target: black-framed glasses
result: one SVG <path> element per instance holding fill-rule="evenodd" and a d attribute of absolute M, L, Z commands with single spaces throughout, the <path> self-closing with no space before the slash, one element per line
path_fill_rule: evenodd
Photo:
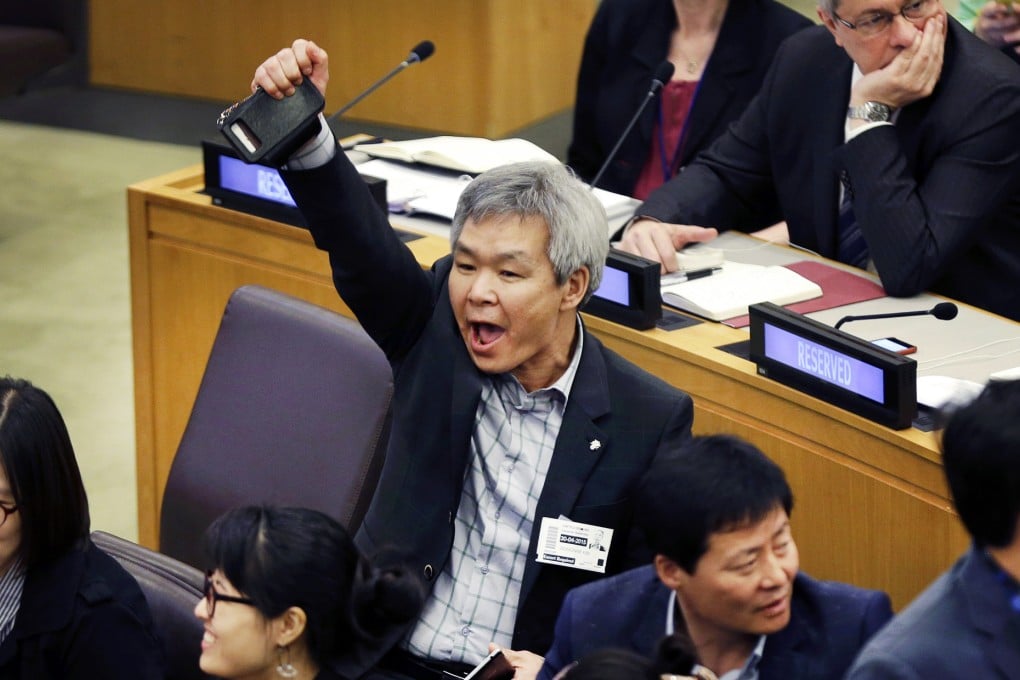
<path fill-rule="evenodd" d="M 938 4 L 938 0 L 914 0 L 894 13 L 883 11 L 876 11 L 863 15 L 854 22 L 848 21 L 838 16 L 834 10 L 831 13 L 834 19 L 849 29 L 857 31 L 863 37 L 870 37 L 880 34 L 890 27 L 896 16 L 900 15 L 911 22 L 920 21 L 934 14 Z"/>
<path fill-rule="evenodd" d="M 0 517 L 0 526 L 3 526 L 6 522 L 9 516 L 10 515 L 18 511 L 18 505 L 13 505 L 9 506 L 0 502 L 0 514 L 3 514 Z"/>
<path fill-rule="evenodd" d="M 210 619 L 214 616 L 216 605 L 218 601 L 228 602 L 254 606 L 256 605 L 251 599 L 226 595 L 216 591 L 212 579 L 215 570 L 210 570 L 206 572 L 203 590 L 207 608 L 207 614 Z"/>

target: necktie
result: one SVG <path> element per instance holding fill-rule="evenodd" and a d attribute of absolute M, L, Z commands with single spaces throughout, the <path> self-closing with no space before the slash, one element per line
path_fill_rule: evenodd
<path fill-rule="evenodd" d="M 838 240 L 837 259 L 841 262 L 863 269 L 867 268 L 868 256 L 868 248 L 862 232 L 857 222 L 852 205 L 852 192 L 850 188 L 848 175 L 844 172 L 840 178 L 843 185 L 843 197 L 840 205 L 838 219 L 839 236 Z"/>

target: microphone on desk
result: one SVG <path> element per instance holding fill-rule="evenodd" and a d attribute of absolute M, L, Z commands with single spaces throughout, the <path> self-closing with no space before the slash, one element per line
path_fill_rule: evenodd
<path fill-rule="evenodd" d="M 845 323 L 851 321 L 879 319 L 931 315 L 940 320 L 950 320 L 955 318 L 958 313 L 958 309 L 957 305 L 951 302 L 942 302 L 937 304 L 929 310 L 925 310 L 865 315 L 856 315 L 846 316 L 842 318 L 835 324 L 834 328 L 838 330 Z"/>
<path fill-rule="evenodd" d="M 421 62 L 429 58 L 435 51 L 434 43 L 428 39 L 421 42 L 412 49 L 407 58 L 336 112 L 329 117 L 330 122 L 337 119 L 346 112 L 410 65 Z"/>
<path fill-rule="evenodd" d="M 675 69 L 674 65 L 668 61 L 663 61 L 657 68 L 653 76 L 650 87 L 644 98 L 628 124 L 625 128 L 589 186 L 594 189 L 633 127 L 647 105 L 661 90 L 671 78 Z"/>

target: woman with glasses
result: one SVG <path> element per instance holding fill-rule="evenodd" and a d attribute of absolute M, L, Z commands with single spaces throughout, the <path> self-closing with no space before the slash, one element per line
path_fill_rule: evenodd
<path fill-rule="evenodd" d="M 399 568 L 378 568 L 361 556 L 345 529 L 328 515 L 310 509 L 251 506 L 231 510 L 216 520 L 206 532 L 207 550 L 214 566 L 207 574 L 204 598 L 196 604 L 195 615 L 205 624 L 200 665 L 202 671 L 221 678 L 294 678 L 298 680 L 338 680 L 344 678 L 344 669 L 354 661 L 381 656 L 385 640 L 391 640 L 418 614 L 422 601 L 422 587 L 417 578 Z"/>
<path fill-rule="evenodd" d="M 161 647 L 155 635 L 146 601 L 136 582 L 118 563 L 93 545 L 89 538 L 90 521 L 86 494 L 65 423 L 51 398 L 42 390 L 23 380 L 0 376 L 0 678 L 65 679 L 121 678 L 134 680 L 164 677 Z"/>

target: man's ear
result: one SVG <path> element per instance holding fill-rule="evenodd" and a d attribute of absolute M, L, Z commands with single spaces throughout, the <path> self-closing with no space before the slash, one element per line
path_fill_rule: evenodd
<path fill-rule="evenodd" d="M 661 554 L 656 554 L 654 560 L 654 564 L 658 577 L 662 583 L 672 590 L 676 591 L 683 588 L 689 578 L 689 574 L 679 565 L 671 559 Z"/>
<path fill-rule="evenodd" d="M 582 266 L 571 274 L 565 283 L 563 296 L 560 308 L 562 310 L 574 309 L 578 308 L 587 291 L 590 280 L 590 272 L 587 266 Z"/>
<path fill-rule="evenodd" d="M 282 647 L 290 645 L 302 635 L 306 627 L 307 621 L 306 613 L 300 607 L 292 606 L 286 610 L 283 614 L 273 620 L 274 634 L 274 644 Z"/>
<path fill-rule="evenodd" d="M 829 30 L 838 46 L 843 47 L 842 42 L 839 37 L 836 30 L 835 22 L 831 15 L 826 11 L 819 7 L 815 9 L 820 21 Z"/>

